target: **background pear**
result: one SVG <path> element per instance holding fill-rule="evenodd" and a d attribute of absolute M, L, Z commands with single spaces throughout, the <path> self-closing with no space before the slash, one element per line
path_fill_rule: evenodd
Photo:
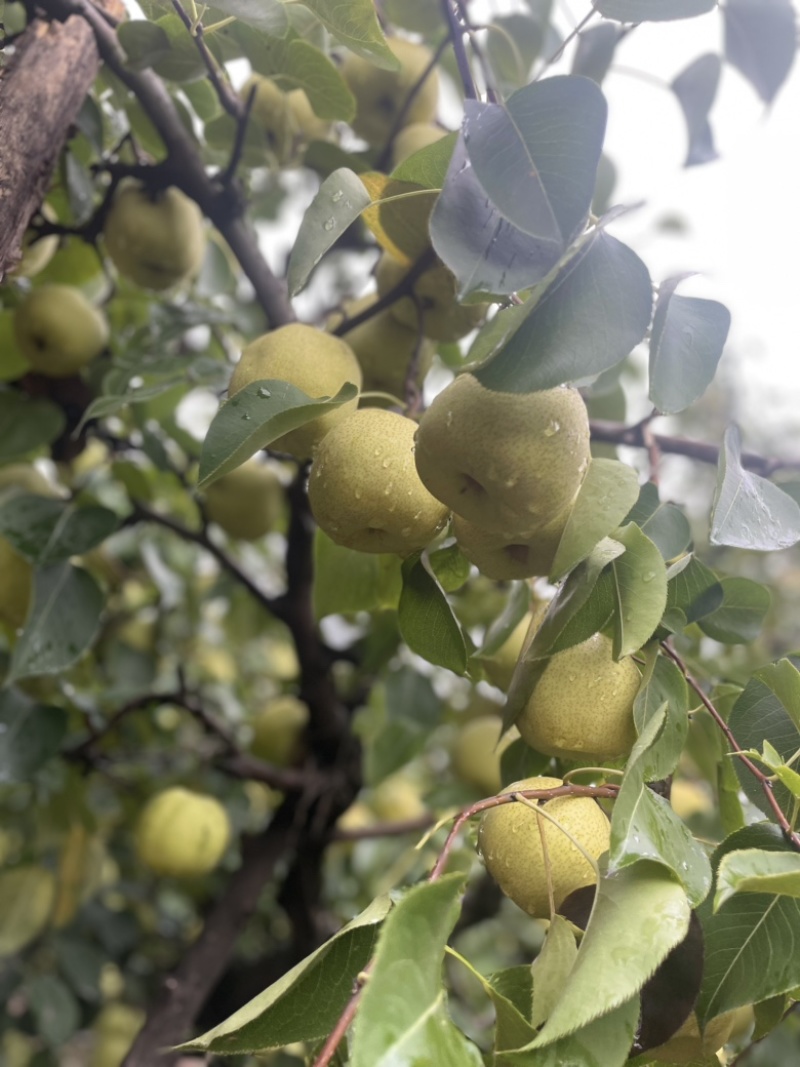
<path fill-rule="evenodd" d="M 34 371 L 53 378 L 71 377 L 100 355 L 108 343 L 109 329 L 104 313 L 92 305 L 80 290 L 72 286 L 57 284 L 46 284 L 33 289 L 17 307 L 14 317 L 14 335 L 20 350 Z"/>
<path fill-rule="evenodd" d="M 352 127 L 357 135 L 373 145 L 382 145 L 398 117 L 411 91 L 417 84 L 433 58 L 429 48 L 398 37 L 387 40 L 387 44 L 400 63 L 399 70 L 393 71 L 378 68 L 369 61 L 349 52 L 341 66 L 341 73 L 356 99 L 357 111 Z M 435 117 L 438 100 L 438 75 L 434 67 L 415 94 L 401 120 L 403 125 L 420 122 L 429 122 Z"/>
<path fill-rule="evenodd" d="M 250 541 L 257 540 L 273 529 L 281 516 L 284 503 L 283 487 L 278 476 L 272 468 L 257 460 L 251 460 L 213 482 L 205 492 L 205 510 L 208 518 L 219 525 L 230 537 Z"/>
<path fill-rule="evenodd" d="M 246 346 L 231 378 L 229 392 L 230 397 L 252 382 L 264 379 L 271 379 L 289 382 L 313 398 L 335 396 L 348 381 L 361 389 L 362 379 L 361 368 L 351 348 L 341 339 L 310 326 L 293 323 L 264 334 Z M 315 448 L 326 434 L 355 411 L 358 401 L 354 399 L 293 430 L 276 440 L 271 447 L 278 451 L 288 452 L 299 459 L 310 458 Z"/>
<path fill-rule="evenodd" d="M 514 802 L 486 810 L 479 827 L 478 846 L 487 868 L 505 895 L 530 915 L 539 918 L 550 918 L 547 870 L 541 837 L 545 839 L 555 908 L 559 908 L 566 897 L 576 889 L 596 883 L 595 870 L 562 830 L 547 819 L 540 817 L 526 804 Z M 609 848 L 610 826 L 605 815 L 592 798 L 560 797 L 542 803 L 543 808 L 580 843 L 590 855 L 597 858 Z M 523 790 L 555 788 L 564 784 L 560 778 L 534 777 L 511 784 L 502 790 L 503 794 Z"/>
<path fill-rule="evenodd" d="M 251 93 L 255 92 L 250 114 L 251 119 L 263 133 L 266 149 L 271 161 L 281 167 L 291 155 L 292 145 L 292 114 L 288 97 L 272 79 L 258 74 L 253 74 L 243 85 L 240 94 L 243 101 L 247 101 Z"/>
<path fill-rule="evenodd" d="M 461 726 L 451 752 L 453 769 L 457 777 L 486 796 L 495 795 L 501 787 L 501 761 L 503 752 L 520 736 L 518 730 L 513 727 L 501 737 L 502 722 L 499 716 L 483 715 L 475 718 Z"/>
<path fill-rule="evenodd" d="M 611 639 L 599 633 L 581 643 L 554 655 L 548 663 L 517 723 L 524 740 L 538 752 L 570 760 L 617 759 L 629 753 L 637 737 L 633 717 L 633 705 L 642 677 L 630 656 L 614 662 Z"/>
<path fill-rule="evenodd" d="M 506 691 L 509 687 L 532 622 L 536 627 L 547 609 L 546 603 L 536 604 L 532 612 L 526 613 L 504 642 L 491 656 L 485 657 L 481 656 L 480 660 L 488 679 L 492 684 Z"/>
<path fill-rule="evenodd" d="M 135 1038 L 145 1021 L 145 1014 L 142 1010 L 120 1003 L 109 1003 L 101 1009 L 92 1027 L 93 1037 L 92 1052 L 88 1067 L 120 1067 Z"/>
<path fill-rule="evenodd" d="M 442 264 L 438 264 L 420 275 L 413 285 L 416 302 L 409 296 L 403 297 L 392 304 L 389 310 L 394 317 L 405 326 L 437 341 L 448 342 L 460 339 L 478 326 L 485 316 L 487 305 L 483 303 L 463 305 L 457 301 L 455 276 Z M 379 295 L 384 296 L 402 281 L 410 268 L 384 252 L 378 263 L 376 274 Z"/>
<path fill-rule="evenodd" d="M 398 414 L 374 408 L 361 409 L 330 432 L 319 446 L 309 477 L 309 499 L 316 522 L 335 543 L 364 552 L 409 554 L 428 545 L 447 521 L 448 510 L 428 492 L 417 475 L 413 455 L 416 422 Z"/>
<path fill-rule="evenodd" d="M 266 761 L 279 766 L 286 766 L 294 762 L 299 754 L 304 730 L 309 720 L 309 709 L 307 704 L 290 694 L 286 694 L 268 701 L 254 716 L 251 722 L 254 734 L 250 748 L 253 754 Z"/>
<path fill-rule="evenodd" d="M 142 288 L 163 291 L 195 276 L 201 268 L 205 253 L 206 237 L 202 214 L 196 203 L 173 185 L 152 195 L 139 181 L 128 180 L 119 185 L 106 219 L 103 232 L 107 253 L 121 275 Z"/>
<path fill-rule="evenodd" d="M 575 498 L 590 460 L 588 416 L 578 390 L 564 387 L 526 394 L 503 393 L 485 389 L 471 373 L 461 374 L 437 396 L 420 420 L 415 453 L 419 475 L 432 493 L 470 523 L 513 539 L 531 539 L 537 532 L 562 520 Z"/>
<path fill-rule="evenodd" d="M 178 877 L 197 876 L 209 873 L 220 861 L 229 841 L 231 829 L 227 811 L 216 798 L 179 787 L 169 787 L 153 796 L 142 811 L 137 824 L 135 838 L 136 853 L 140 862 L 157 874 Z"/>
<path fill-rule="evenodd" d="M 406 126 L 399 131 L 392 144 L 392 169 L 396 168 L 404 160 L 423 148 L 437 142 L 447 135 L 447 131 L 431 122 L 417 122 Z"/>
<path fill-rule="evenodd" d="M 420 785 L 406 774 L 398 773 L 383 780 L 373 791 L 369 803 L 370 807 L 379 820 L 387 822 L 403 821 L 418 818 L 426 814 L 427 810 L 422 798 Z"/>

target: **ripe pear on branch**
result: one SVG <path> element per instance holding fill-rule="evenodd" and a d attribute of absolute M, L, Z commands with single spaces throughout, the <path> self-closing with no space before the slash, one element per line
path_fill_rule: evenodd
<path fill-rule="evenodd" d="M 281 516 L 284 505 L 284 492 L 279 477 L 272 468 L 256 460 L 251 460 L 216 480 L 205 492 L 205 510 L 207 517 L 218 525 L 232 538 L 250 541 L 258 540 L 274 528 Z"/>

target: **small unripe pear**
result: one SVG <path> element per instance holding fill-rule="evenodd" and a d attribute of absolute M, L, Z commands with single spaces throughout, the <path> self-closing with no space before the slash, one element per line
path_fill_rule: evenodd
<path fill-rule="evenodd" d="M 539 752 L 568 760 L 615 759 L 629 754 L 637 736 L 633 718 L 633 704 L 641 682 L 640 673 L 630 656 L 615 662 L 612 656 L 612 641 L 599 632 L 581 643 L 554 655 L 545 668 L 528 703 L 516 723 L 525 741 Z"/>
<path fill-rule="evenodd" d="M 550 918 L 548 868 L 555 909 L 559 909 L 565 898 L 576 889 L 594 884 L 596 880 L 595 870 L 563 830 L 567 830 L 595 860 L 609 848 L 610 826 L 605 815 L 593 799 L 585 797 L 558 797 L 540 804 L 560 825 L 540 816 L 525 803 L 513 802 L 492 808 L 484 813 L 479 827 L 478 846 L 487 868 L 505 895 L 525 911 L 536 918 Z M 555 788 L 564 784 L 559 778 L 533 777 L 512 784 L 504 788 L 501 795 L 517 791 Z M 543 838 L 548 855 L 545 861 Z"/>
<path fill-rule="evenodd" d="M 231 378 L 228 392 L 231 397 L 247 385 L 258 380 L 271 379 L 289 382 L 313 398 L 334 397 L 346 383 L 354 383 L 360 390 L 362 382 L 361 368 L 351 348 L 343 340 L 308 325 L 293 323 L 264 334 L 246 346 Z M 271 447 L 278 451 L 288 452 L 300 459 L 310 458 L 318 444 L 326 434 L 355 411 L 358 402 L 355 398 L 284 435 L 272 443 Z"/>
<path fill-rule="evenodd" d="M 388 822 L 403 821 L 417 818 L 426 814 L 427 810 L 422 800 L 419 785 L 406 775 L 400 772 L 385 779 L 374 790 L 369 803 L 372 810 L 380 820 Z"/>
<path fill-rule="evenodd" d="M 420 80 L 433 57 L 428 47 L 398 37 L 387 41 L 388 46 L 400 63 L 400 70 L 392 71 L 377 67 L 368 60 L 351 53 L 346 56 L 341 68 L 342 75 L 356 99 L 357 111 L 352 127 L 355 133 L 371 144 L 382 145 L 403 108 L 410 93 Z M 438 74 L 434 68 L 417 91 L 402 116 L 402 125 L 420 122 L 429 122 L 435 117 L 438 100 Z"/>
<path fill-rule="evenodd" d="M 309 720 L 309 706 L 292 695 L 283 695 L 270 700 L 255 715 L 252 721 L 254 736 L 250 747 L 253 754 L 266 761 L 279 766 L 287 766 L 294 762 L 299 753 L 303 734 Z"/>
<path fill-rule="evenodd" d="M 549 573 L 566 523 L 566 518 L 559 517 L 558 521 L 543 528 L 530 539 L 510 539 L 484 529 L 457 515 L 453 517 L 452 531 L 463 554 L 487 577 L 500 581 L 516 580 Z"/>
<path fill-rule="evenodd" d="M 391 305 L 390 312 L 397 320 L 410 329 L 422 332 L 425 336 L 438 341 L 455 341 L 469 333 L 479 325 L 485 316 L 487 305 L 483 303 L 463 305 L 457 301 L 455 276 L 441 263 L 421 274 L 412 287 L 416 300 L 409 296 L 402 297 Z M 402 281 L 410 268 L 385 252 L 379 261 L 376 273 L 379 296 L 384 296 Z"/>
<path fill-rule="evenodd" d="M 208 518 L 216 523 L 232 538 L 253 541 L 257 540 L 273 529 L 281 515 L 284 499 L 283 489 L 279 478 L 272 468 L 253 459 L 216 480 L 205 492 L 205 508 Z"/>
<path fill-rule="evenodd" d="M 532 612 L 527 613 L 516 626 L 505 641 L 493 655 L 480 660 L 488 679 L 492 684 L 505 691 L 509 688 L 517 664 L 532 624 L 537 628 L 547 608 L 547 604 L 543 602 L 536 604 Z"/>
<path fill-rule="evenodd" d="M 325 140 L 331 132 L 331 123 L 319 117 L 314 110 L 305 91 L 301 87 L 288 92 L 286 96 L 291 118 L 294 134 L 305 141 L 318 140 Z"/>
<path fill-rule="evenodd" d="M 135 1038 L 145 1021 L 145 1013 L 141 1010 L 119 1003 L 109 1003 L 101 1009 L 92 1027 L 93 1035 L 92 1055 L 88 1067 L 120 1067 Z"/>
<path fill-rule="evenodd" d="M 226 849 L 231 833 L 231 827 L 226 809 L 216 798 L 178 787 L 170 787 L 154 795 L 142 811 L 137 824 L 135 838 L 136 852 L 141 863 L 157 874 L 178 877 L 189 877 L 207 874 L 218 865 Z"/>
<path fill-rule="evenodd" d="M 100 355 L 108 343 L 109 329 L 105 315 L 91 304 L 79 289 L 66 285 L 47 284 L 33 289 L 16 309 L 14 320 L 15 338 L 21 352 L 33 370 L 48 377 L 57 378 L 71 377 Z"/>
<path fill-rule="evenodd" d="M 519 737 L 519 732 L 513 727 L 501 737 L 502 723 L 498 716 L 484 715 L 475 718 L 461 726 L 452 750 L 452 765 L 457 777 L 487 796 L 496 794 L 501 787 L 501 761 L 503 752 Z"/>
<path fill-rule="evenodd" d="M 429 122 L 418 122 L 406 126 L 399 131 L 392 144 L 392 169 L 396 168 L 407 158 L 424 148 L 442 139 L 448 133 L 444 129 Z"/>
<path fill-rule="evenodd" d="M 426 489 L 417 475 L 413 453 L 416 422 L 398 414 L 374 408 L 360 410 L 329 433 L 319 446 L 309 477 L 309 501 L 317 524 L 337 543 L 363 552 L 409 554 L 428 545 L 447 522 L 448 512 Z"/>
<path fill-rule="evenodd" d="M 487 389 L 471 374 L 461 374 L 437 396 L 420 421 L 415 454 L 418 472 L 429 490 L 453 511 L 475 525 L 510 538 L 532 539 L 537 532 L 565 520 L 579 489 L 590 460 L 588 416 L 578 390 L 564 387 L 524 394 L 498 392 Z"/>
<path fill-rule="evenodd" d="M 173 185 L 152 195 L 140 181 L 123 181 L 118 188 L 105 221 L 103 233 L 107 252 L 120 274 L 141 287 L 162 292 L 195 276 L 201 268 L 206 249 L 206 237 L 202 215 L 196 203 Z"/>

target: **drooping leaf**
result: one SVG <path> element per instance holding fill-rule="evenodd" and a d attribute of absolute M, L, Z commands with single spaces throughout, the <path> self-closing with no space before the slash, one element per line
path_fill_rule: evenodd
<path fill-rule="evenodd" d="M 443 186 L 458 134 L 451 132 L 439 140 L 422 148 L 401 162 L 392 172 L 391 177 L 395 180 L 412 183 L 427 189 L 440 190 Z"/>
<path fill-rule="evenodd" d="M 684 166 L 689 166 L 707 163 L 718 157 L 708 116 L 715 99 L 721 74 L 721 61 L 718 55 L 710 53 L 696 58 L 672 81 L 671 87 L 683 111 L 688 133 L 688 148 Z"/>
<path fill-rule="evenodd" d="M 771 103 L 784 83 L 793 64 L 796 51 L 796 10 L 790 0 L 729 0 L 722 9 L 725 29 L 725 57 L 748 80 L 765 103 Z"/>
<path fill-rule="evenodd" d="M 624 22 L 638 23 L 648 21 L 662 21 L 683 19 L 698 16 L 712 10 L 716 5 L 716 0 L 597 0 L 594 6 L 604 17 Z"/>
<path fill-rule="evenodd" d="M 667 574 L 664 559 L 656 546 L 635 524 L 631 523 L 615 532 L 614 539 L 625 546 L 625 552 L 613 561 L 612 568 L 617 609 L 615 614 L 614 647 L 614 659 L 632 654 L 648 641 L 658 626 L 667 604 Z"/>
<path fill-rule="evenodd" d="M 0 733 L 2 740 L 0 747 L 0 784 L 28 781 L 35 771 L 58 752 L 67 728 L 67 715 L 63 708 L 41 705 L 17 688 L 5 688 L 0 691 Z"/>
<path fill-rule="evenodd" d="M 668 718 L 665 707 L 661 714 L 653 715 L 646 724 L 631 753 L 618 797 L 612 814 L 609 865 L 610 872 L 626 869 L 642 860 L 648 860 L 663 864 L 683 887 L 693 906 L 698 905 L 707 895 L 712 879 L 711 869 L 705 852 L 666 800 L 647 787 L 648 772 L 654 769 L 648 750 L 658 745 L 665 730 L 677 731 L 677 727 Z M 668 747 L 673 748 L 674 744 L 667 740 Z"/>
<path fill-rule="evenodd" d="M 728 644 L 743 644 L 755 640 L 760 633 L 764 618 L 770 606 L 771 598 L 769 590 L 765 586 L 746 578 L 734 577 L 721 579 L 720 584 L 723 591 L 723 600 L 721 606 L 700 620 L 699 625 L 703 632 L 717 641 Z"/>
<path fill-rule="evenodd" d="M 722 905 L 737 893 L 757 893 L 788 896 L 800 900 L 800 854 L 775 852 L 751 848 L 729 852 L 724 856 L 717 872 L 716 889 L 714 900 L 714 912 L 718 911 Z"/>
<path fill-rule="evenodd" d="M 577 497 L 573 505 L 551 568 L 550 580 L 555 582 L 571 570 L 588 555 L 597 543 L 618 527 L 638 496 L 638 479 L 634 469 L 615 460 L 593 459 L 586 472 Z"/>
<path fill-rule="evenodd" d="M 81 1010 L 77 999 L 67 984 L 60 977 L 50 974 L 38 974 L 26 984 L 26 994 L 29 1008 L 35 1021 L 36 1031 L 50 1046 L 57 1049 L 62 1047 L 80 1026 Z"/>
<path fill-rule="evenodd" d="M 119 525 L 119 520 L 115 513 L 106 508 L 90 505 L 84 507 L 27 493 L 19 493 L 0 503 L 0 534 L 8 540 L 20 555 L 39 566 L 57 562 L 88 551 L 106 539 Z"/>
<path fill-rule="evenodd" d="M 613 60 L 616 47 L 620 39 L 620 31 L 618 27 L 605 23 L 587 28 L 580 33 L 573 58 L 572 74 L 587 77 L 599 84 L 601 84 Z"/>
<path fill-rule="evenodd" d="M 504 106 L 466 100 L 463 136 L 475 176 L 494 205 L 513 226 L 541 242 L 548 271 L 582 227 L 588 215 L 594 189 L 596 170 L 604 136 L 607 108 L 602 92 L 589 79 L 560 76 L 535 82 L 513 94 Z M 553 255 L 548 254 L 547 247 L 552 245 Z"/>
<path fill-rule="evenodd" d="M 287 281 L 290 295 L 294 296 L 303 288 L 314 267 L 328 250 L 370 203 L 370 196 L 358 175 L 348 168 L 340 168 L 326 178 L 304 215 L 290 256 Z"/>
<path fill-rule="evenodd" d="M 0 437 L 0 462 L 15 460 L 45 445 L 52 443 L 65 429 L 65 417 L 61 409 L 45 398 L 31 398 L 15 389 L 1 389 L 0 394 L 0 424 L 4 428 Z"/>
<path fill-rule="evenodd" d="M 574 934 L 568 921 L 559 915 L 554 915 L 551 921 L 544 944 L 532 965 L 533 990 L 531 1020 L 533 1026 L 538 1029 L 548 1018 L 561 996 L 567 979 L 577 956 L 577 948 Z"/>
<path fill-rule="evenodd" d="M 198 484 L 200 488 L 205 488 L 218 478 L 239 466 L 259 450 L 286 433 L 355 398 L 359 391 L 354 384 L 348 383 L 332 398 L 314 399 L 287 382 L 270 379 L 252 382 L 224 403 L 212 421 L 202 447 Z"/>
<path fill-rule="evenodd" d="M 530 589 L 527 583 L 523 581 L 512 583 L 506 605 L 503 611 L 487 630 L 484 642 L 478 654 L 482 658 L 487 658 L 495 654 L 502 646 L 530 609 L 531 605 L 531 598 Z"/>
<path fill-rule="evenodd" d="M 628 246 L 604 233 L 597 233 L 570 261 L 521 322 L 515 319 L 516 330 L 503 340 L 502 347 L 474 372 L 484 386 L 498 391 L 525 392 L 546 389 L 599 374 L 621 362 L 643 338 L 650 321 L 652 298 L 650 277 L 644 263 Z"/>
<path fill-rule="evenodd" d="M 398 608 L 398 622 L 402 636 L 410 649 L 436 665 L 446 667 L 458 674 L 464 674 L 467 662 L 467 649 L 463 633 L 442 589 L 431 570 L 429 563 L 420 554 L 414 554 L 404 561 L 402 568 L 403 585 Z"/>
<path fill-rule="evenodd" d="M 673 414 L 683 410 L 700 397 L 713 379 L 729 331 L 731 316 L 727 308 L 720 302 L 676 295 L 674 291 L 679 279 L 673 279 L 661 286 L 655 312 L 650 342 L 650 398 L 658 410 L 665 414 Z"/>
<path fill-rule="evenodd" d="M 713 914 L 710 897 L 700 912 L 706 943 L 706 964 L 697 1010 L 702 1022 L 734 1008 L 788 992 L 800 984 L 800 902 L 792 897 L 757 893 L 741 893 L 731 897 Z M 778 855 L 785 855 L 791 851 L 778 828 L 768 823 L 757 823 L 731 834 L 715 852 L 711 863 L 718 869 L 726 855 L 742 850 L 756 849 Z"/>
<path fill-rule="evenodd" d="M 372 0 L 349 0 L 345 5 L 339 0 L 303 0 L 303 4 L 313 12 L 337 40 L 344 44 L 354 52 L 381 67 L 393 70 L 397 69 L 398 62 L 388 47 L 378 21 Z"/>
<path fill-rule="evenodd" d="M 238 1053 L 275 1048 L 296 1041 L 315 1041 L 327 1036 L 352 994 L 353 983 L 370 959 L 378 939 L 378 929 L 392 906 L 387 896 L 378 898 L 355 919 L 251 1001 L 219 1025 L 178 1047 L 183 1051 L 213 1052 L 231 1055 Z"/>
<path fill-rule="evenodd" d="M 532 1046 L 538 1048 L 550 1045 L 631 1000 L 674 946 L 684 938 L 689 927 L 690 909 L 684 890 L 663 867 L 643 861 L 600 881 L 593 912 L 563 994 Z"/>
<path fill-rule="evenodd" d="M 315 533 L 313 601 L 315 616 L 320 619 L 332 614 L 346 614 L 362 611 L 396 609 L 402 585 L 399 557 L 359 552 L 335 544 L 321 529 Z"/>
<path fill-rule="evenodd" d="M 7 681 L 59 672 L 74 664 L 92 643 L 98 633 L 101 615 L 105 607 L 105 597 L 93 577 L 84 569 L 62 561 L 35 572 L 33 603 L 24 628 L 14 648 Z"/>
<path fill-rule="evenodd" d="M 800 540 L 800 506 L 786 493 L 771 482 L 743 468 L 741 461 L 741 437 L 737 426 L 731 425 L 726 432 L 720 455 L 717 483 L 712 507 L 710 539 L 712 543 L 761 551 L 771 551 L 791 546 Z"/>
<path fill-rule="evenodd" d="M 638 692 L 634 705 L 634 719 L 638 734 L 643 734 L 648 722 L 665 707 L 665 723 L 657 739 L 647 750 L 642 770 L 645 781 L 657 781 L 665 778 L 674 771 L 687 737 L 689 727 L 688 718 L 689 697 L 687 683 L 682 673 L 673 661 L 660 654 L 656 658 L 646 685 Z"/>
<path fill-rule="evenodd" d="M 601 1065 L 605 1067 L 624 1067 L 638 1026 L 640 1011 L 640 998 L 635 995 L 607 1013 L 585 1025 L 580 1029 L 545 1046 L 504 1054 L 502 1061 L 503 1067 L 583 1067 L 587 1065 Z"/>

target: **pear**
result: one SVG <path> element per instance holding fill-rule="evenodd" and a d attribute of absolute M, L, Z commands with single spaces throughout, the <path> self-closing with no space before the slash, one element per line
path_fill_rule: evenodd
<path fill-rule="evenodd" d="M 565 521 L 590 461 L 588 416 L 582 399 L 576 389 L 562 387 L 525 394 L 499 392 L 487 389 L 471 374 L 461 374 L 435 398 L 420 420 L 415 453 L 418 473 L 429 490 L 456 513 L 475 525 L 514 540 L 530 540 L 539 531 Z"/>
<path fill-rule="evenodd" d="M 256 713 L 252 721 L 254 736 L 250 747 L 253 754 L 270 763 L 280 766 L 287 766 L 295 761 L 300 752 L 302 736 L 309 720 L 309 709 L 307 704 L 293 696 L 288 694 L 271 699 Z"/>
<path fill-rule="evenodd" d="M 520 736 L 518 730 L 512 728 L 501 737 L 502 727 L 501 719 L 495 715 L 480 715 L 462 726 L 452 749 L 452 763 L 455 774 L 462 781 L 473 787 L 486 797 L 496 794 L 501 789 L 501 760 L 503 752 Z"/>
<path fill-rule="evenodd" d="M 283 487 L 275 471 L 270 467 L 256 460 L 252 460 L 219 478 L 205 492 L 205 509 L 207 517 L 218 525 L 232 538 L 250 541 L 258 540 L 275 527 L 282 514 L 284 499 Z"/>
<path fill-rule="evenodd" d="M 30 606 L 33 584 L 33 570 L 31 565 L 24 557 L 20 556 L 5 538 L 0 537 L 0 619 L 14 629 L 18 629 L 24 625 Z M 16 463 L 0 467 L 0 496 L 4 496 L 6 490 L 17 490 L 44 496 L 55 496 L 54 491 L 50 484 L 36 468 L 29 464 Z"/>
<path fill-rule="evenodd" d="M 251 119 L 263 133 L 265 140 L 265 147 L 269 157 L 278 166 L 284 165 L 292 155 L 293 127 L 292 110 L 287 96 L 272 79 L 258 74 L 254 74 L 245 82 L 240 94 L 243 101 L 247 100 L 254 89 L 255 93 L 250 114 Z"/>
<path fill-rule="evenodd" d="M 231 832 L 227 811 L 216 798 L 179 787 L 169 787 L 154 795 L 142 811 L 136 827 L 135 842 L 137 857 L 142 864 L 157 874 L 179 877 L 206 875 L 218 865 L 227 847 Z"/>
<path fill-rule="evenodd" d="M 656 1063 L 663 1063 L 673 1065 L 703 1063 L 716 1060 L 715 1053 L 723 1047 L 730 1040 L 737 1025 L 742 1030 L 744 1024 L 749 1029 L 753 1019 L 753 1010 L 751 1005 L 746 1005 L 717 1016 L 709 1021 L 704 1030 L 701 1031 L 696 1013 L 693 1011 L 679 1029 L 663 1044 L 647 1051 L 647 1057 Z"/>
<path fill-rule="evenodd" d="M 554 655 L 547 664 L 527 705 L 517 720 L 517 725 L 525 741 L 538 752 L 568 760 L 615 759 L 628 755 L 637 737 L 633 717 L 633 706 L 642 678 L 631 656 L 615 662 L 612 656 L 612 641 L 599 632 L 581 643 Z"/>
<path fill-rule="evenodd" d="M 609 848 L 610 826 L 607 818 L 593 799 L 584 797 L 558 797 L 540 804 L 560 825 L 538 815 L 526 803 L 514 802 L 488 809 L 482 817 L 478 834 L 478 847 L 488 870 L 505 895 L 530 915 L 539 918 L 551 918 L 548 888 L 548 867 L 556 912 L 568 895 L 577 889 L 597 882 L 594 869 L 564 831 L 573 836 L 593 858 L 597 858 Z M 512 784 L 504 788 L 501 795 L 517 791 L 554 788 L 563 785 L 561 778 L 533 777 Z M 543 838 L 548 855 L 545 861 Z"/>
<path fill-rule="evenodd" d="M 509 539 L 484 529 L 456 515 L 453 519 L 452 532 L 463 554 L 487 577 L 500 581 L 511 581 L 549 573 L 566 523 L 566 516 L 540 530 L 530 539 Z"/>
<path fill-rule="evenodd" d="M 370 144 L 381 145 L 396 122 L 412 89 L 417 85 L 433 57 L 428 47 L 400 38 L 387 40 L 388 46 L 400 63 L 400 70 L 392 71 L 379 68 L 360 56 L 348 53 L 341 67 L 341 73 L 356 99 L 357 111 L 352 126 L 355 133 Z M 437 71 L 433 69 L 415 94 L 402 116 L 402 125 L 420 122 L 430 122 L 436 115 L 439 88 Z"/>
<path fill-rule="evenodd" d="M 107 345 L 109 337 L 109 327 L 104 314 L 92 305 L 80 290 L 74 287 L 60 284 L 47 284 L 33 289 L 17 307 L 14 317 L 15 338 L 21 352 L 33 370 L 51 378 L 71 377 L 100 355 Z"/>
<path fill-rule="evenodd" d="M 430 340 L 420 337 L 418 331 L 400 324 L 387 309 L 374 315 L 353 329 L 346 332 L 343 337 L 353 350 L 362 368 L 364 390 L 386 392 L 400 399 L 404 399 L 406 376 L 410 362 L 419 344 L 420 348 L 417 366 L 416 383 L 420 386 L 431 366 L 436 348 Z M 344 303 L 346 317 L 352 318 L 374 305 L 378 299 L 377 293 Z M 330 316 L 328 328 L 334 330 L 343 319 L 340 313 Z"/>
<path fill-rule="evenodd" d="M 478 326 L 485 316 L 487 305 L 483 303 L 463 305 L 456 300 L 456 283 L 454 275 L 442 264 L 438 264 L 421 274 L 412 287 L 416 300 L 409 296 L 402 297 L 390 306 L 391 314 L 405 326 L 437 341 L 450 342 L 460 339 Z M 383 297 L 404 279 L 409 267 L 384 252 L 378 263 L 376 277 L 379 295 Z"/>
<path fill-rule="evenodd" d="M 360 409 L 329 433 L 320 444 L 311 470 L 309 482 L 309 500 L 316 522 L 335 543 L 364 552 L 409 554 L 428 545 L 446 523 L 449 512 L 425 488 L 417 475 L 413 457 L 415 421 L 382 409 Z"/>
<path fill-rule="evenodd" d="M 52 872 L 42 866 L 32 864 L 10 868 L 0 872 L 0 959 L 14 956 L 23 948 L 40 935 L 48 924 L 56 898 L 56 879 Z"/>
<path fill-rule="evenodd" d="M 492 684 L 505 691 L 509 688 L 515 669 L 531 626 L 537 628 L 547 608 L 547 604 L 543 602 L 536 604 L 532 612 L 526 613 L 504 642 L 493 655 L 485 658 L 481 656 L 480 661 L 488 679 Z"/>
<path fill-rule="evenodd" d="M 381 821 L 392 822 L 416 819 L 426 814 L 427 810 L 422 798 L 419 784 L 403 773 L 399 772 L 383 780 L 374 790 L 369 803 L 373 812 Z"/>
<path fill-rule="evenodd" d="M 142 288 L 163 291 L 192 278 L 199 272 L 205 255 L 206 237 L 202 215 L 196 203 L 174 186 L 151 194 L 142 183 L 134 180 L 126 180 L 119 185 L 106 218 L 103 232 L 107 253 L 121 275 Z"/>
<path fill-rule="evenodd" d="M 287 92 L 286 97 L 293 128 L 296 136 L 307 142 L 313 140 L 326 140 L 331 132 L 331 123 L 319 117 L 314 110 L 305 91 L 301 87 Z"/>
<path fill-rule="evenodd" d="M 93 1037 L 92 1052 L 88 1067 L 120 1067 L 135 1038 L 145 1021 L 145 1013 L 141 1010 L 119 1003 L 109 1003 L 104 1006 L 97 1016 L 92 1027 Z"/>
<path fill-rule="evenodd" d="M 308 325 L 293 323 L 264 334 L 246 346 L 231 378 L 229 392 L 230 397 L 252 382 L 265 379 L 287 381 L 313 398 L 332 397 L 347 383 L 354 383 L 360 390 L 362 382 L 361 368 L 351 348 L 343 340 Z M 283 435 L 270 446 L 276 450 L 290 453 L 300 460 L 310 458 L 318 444 L 326 434 L 355 411 L 358 402 L 356 398 Z"/>
<path fill-rule="evenodd" d="M 401 162 L 422 149 L 442 139 L 448 132 L 430 122 L 417 122 L 406 126 L 399 131 L 392 144 L 392 169 L 396 169 Z"/>

